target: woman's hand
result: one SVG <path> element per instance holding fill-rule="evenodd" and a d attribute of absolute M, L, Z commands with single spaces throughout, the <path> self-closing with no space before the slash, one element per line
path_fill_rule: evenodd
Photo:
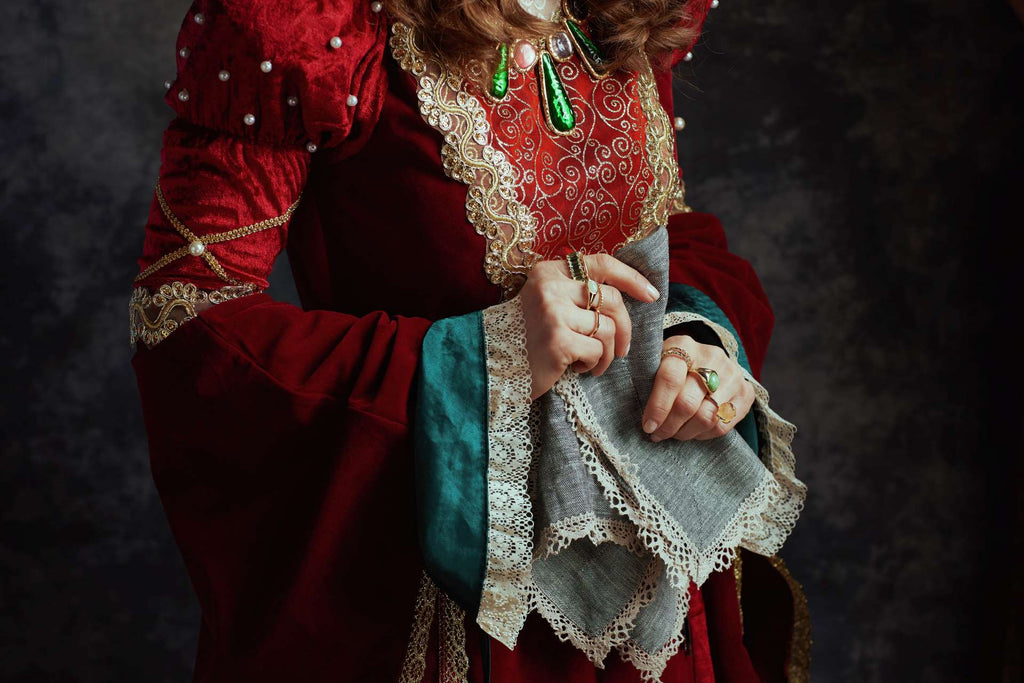
<path fill-rule="evenodd" d="M 663 349 L 679 348 L 692 358 L 693 363 L 688 373 L 686 361 L 673 355 L 663 357 L 642 420 L 643 429 L 657 442 L 671 437 L 683 441 L 691 439 L 705 440 L 722 436 L 747 415 L 754 401 L 754 390 L 750 383 L 745 381 L 740 365 L 717 346 L 700 344 L 688 336 L 673 336 L 664 342 Z M 707 368 L 717 371 L 721 383 L 709 398 L 703 383 L 693 370 Z M 736 414 L 727 424 L 717 417 L 718 404 L 733 403 Z"/>
<path fill-rule="evenodd" d="M 550 389 L 570 365 L 578 372 L 591 372 L 598 376 L 604 373 L 615 357 L 625 356 L 629 348 L 631 336 L 631 322 L 623 302 L 623 292 L 645 303 L 657 300 L 659 293 L 640 273 L 610 255 L 599 254 L 584 257 L 591 278 L 601 286 L 603 295 L 598 332 L 594 337 L 589 336 L 595 326 L 595 312 L 587 310 L 588 298 L 585 283 L 570 278 L 565 261 L 553 260 L 539 262 L 532 269 L 519 295 L 524 313 L 527 336 L 527 351 L 532 374 L 532 398 L 536 399 Z"/>

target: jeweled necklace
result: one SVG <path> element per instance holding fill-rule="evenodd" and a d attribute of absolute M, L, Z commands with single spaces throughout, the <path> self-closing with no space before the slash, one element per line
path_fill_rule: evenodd
<path fill-rule="evenodd" d="M 510 46 L 504 43 L 498 46 L 498 63 L 492 78 L 488 94 L 496 100 L 502 100 L 508 95 L 511 65 L 524 73 L 536 67 L 541 103 L 545 121 L 552 132 L 562 135 L 570 134 L 576 126 L 576 118 L 569 97 L 555 65 L 570 59 L 575 49 L 585 69 L 594 79 L 602 79 L 608 75 L 607 69 L 609 62 L 601 50 L 582 27 L 583 22 L 578 11 L 569 0 L 561 0 L 561 7 L 556 9 L 548 18 L 558 22 L 560 29 L 545 37 L 533 40 L 519 39 Z M 522 7 L 532 13 L 543 4 L 534 2 Z"/>

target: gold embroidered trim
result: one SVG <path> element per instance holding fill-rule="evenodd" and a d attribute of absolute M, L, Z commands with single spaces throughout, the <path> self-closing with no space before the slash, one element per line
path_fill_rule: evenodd
<path fill-rule="evenodd" d="M 134 281 L 140 282 L 167 265 L 191 253 L 192 244 L 200 244 L 203 250 L 198 254 L 218 277 L 226 282 L 238 285 L 245 283 L 230 277 L 217 259 L 206 247 L 211 244 L 237 239 L 268 229 L 279 227 L 288 222 L 301 201 L 301 195 L 282 215 L 246 226 L 219 233 L 197 236 L 173 213 L 164 196 L 160 183 L 156 187 L 156 195 L 160 208 L 167 219 L 188 244 L 163 256 L 137 275 Z"/>
<path fill-rule="evenodd" d="M 425 674 L 426 664 L 426 654 L 429 646 L 430 634 L 430 629 L 433 622 L 438 592 L 438 590 L 424 571 L 415 604 L 413 624 L 401 673 L 399 679 L 399 683 L 421 683 Z"/>
<path fill-rule="evenodd" d="M 129 303 L 130 343 L 133 347 L 139 339 L 149 348 L 153 347 L 185 323 L 197 316 L 196 307 L 202 304 L 217 304 L 260 291 L 255 285 L 248 283 L 226 286 L 214 291 L 199 290 L 194 284 L 177 282 L 160 285 L 155 294 L 145 287 L 138 287 L 134 289 Z M 157 308 L 155 317 L 150 317 L 149 311 Z"/>
<path fill-rule="evenodd" d="M 517 198 L 518 173 L 503 153 L 490 145 L 490 126 L 484 109 L 478 100 L 462 88 L 462 77 L 427 56 L 416 46 L 412 29 L 398 22 L 392 26 L 391 50 L 401 68 L 417 78 L 420 113 L 429 124 L 445 136 L 441 152 L 444 171 L 451 178 L 469 185 L 466 202 L 467 218 L 477 232 L 488 240 L 484 268 L 489 281 L 498 285 L 509 295 L 519 288 L 538 257 L 532 248 L 538 220 Z"/>
<path fill-rule="evenodd" d="M 639 227 L 627 241 L 632 242 L 646 237 L 658 227 L 666 224 L 668 217 L 679 200 L 684 202 L 685 193 L 681 185 L 675 151 L 675 131 L 666 111 L 661 105 L 656 83 L 650 64 L 646 62 L 645 67 L 639 76 L 640 103 L 646 118 L 645 143 L 648 165 L 653 175 L 653 182 L 644 201 Z"/>
<path fill-rule="evenodd" d="M 794 618 L 793 629 L 788 660 L 787 677 L 789 683 L 809 683 L 810 679 L 809 673 L 811 660 L 810 651 L 813 643 L 809 610 L 806 596 L 801 585 L 792 575 L 781 558 L 777 556 L 768 557 L 771 564 L 785 580 L 791 592 Z"/>
<path fill-rule="evenodd" d="M 465 612 L 452 600 L 445 594 L 439 591 L 440 610 L 439 641 L 440 683 L 467 683 L 469 664 L 468 656 L 466 650 Z"/>
<path fill-rule="evenodd" d="M 469 661 L 466 650 L 465 613 L 458 605 L 436 587 L 427 574 L 423 572 L 416 600 L 413 623 L 402 669 L 399 678 L 399 683 L 422 683 L 426 669 L 426 657 L 429 646 L 432 628 L 437 613 L 438 635 L 438 682 L 443 683 L 466 683 L 468 679 Z"/>

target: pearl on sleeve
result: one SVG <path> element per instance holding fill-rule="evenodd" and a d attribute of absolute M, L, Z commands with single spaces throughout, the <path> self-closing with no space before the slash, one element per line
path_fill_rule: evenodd
<path fill-rule="evenodd" d="M 329 44 L 332 49 L 341 49 L 343 42 L 339 36 L 335 36 L 330 39 Z"/>
<path fill-rule="evenodd" d="M 358 103 L 358 99 L 356 95 L 351 94 L 346 97 L 346 104 L 351 107 L 355 107 Z"/>
<path fill-rule="evenodd" d="M 253 126 L 256 121 L 255 115 L 251 113 L 244 114 L 243 120 L 244 124 L 248 126 Z"/>
<path fill-rule="evenodd" d="M 218 73 L 218 77 L 221 82 L 227 82 L 230 78 L 230 72 L 226 70 L 222 70 Z"/>
<path fill-rule="evenodd" d="M 273 70 L 273 65 L 270 60 L 266 60 L 260 63 L 260 68 L 263 73 L 269 73 Z"/>

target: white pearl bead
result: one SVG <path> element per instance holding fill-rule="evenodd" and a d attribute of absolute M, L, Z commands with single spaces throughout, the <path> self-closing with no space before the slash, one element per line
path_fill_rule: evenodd
<path fill-rule="evenodd" d="M 372 2 L 370 7 L 372 12 L 378 13 L 382 11 L 383 7 L 383 2 Z"/>
<path fill-rule="evenodd" d="M 674 129 L 677 131 L 682 131 L 685 127 L 685 121 L 683 117 L 678 116 L 674 118 L 673 123 Z"/>
<path fill-rule="evenodd" d="M 720 3 L 719 4 L 719 0 L 712 0 L 711 4 L 710 2 L 710 7 L 713 9 L 718 8 Z"/>
<path fill-rule="evenodd" d="M 254 114 L 249 113 L 243 116 L 243 121 L 245 125 L 250 126 L 254 125 L 256 121 L 256 118 Z"/>
<path fill-rule="evenodd" d="M 225 82 L 230 79 L 230 72 L 226 70 L 222 70 L 218 73 L 218 77 L 220 81 Z"/>
<path fill-rule="evenodd" d="M 184 47 L 179 50 L 179 53 L 180 57 L 184 58 L 188 58 L 190 54 L 190 50 L 188 47 Z"/>
<path fill-rule="evenodd" d="M 260 63 L 260 68 L 263 73 L 268 73 L 272 71 L 273 66 L 271 61 L 266 60 Z"/>
<path fill-rule="evenodd" d="M 173 84 L 170 80 L 165 80 L 164 83 L 165 90 L 170 90 Z"/>
<path fill-rule="evenodd" d="M 351 94 L 346 97 L 346 104 L 351 107 L 355 107 L 358 103 L 358 99 L 355 95 Z"/>
<path fill-rule="evenodd" d="M 193 18 L 195 23 L 202 26 L 205 22 L 205 16 L 201 13 L 196 13 Z"/>
<path fill-rule="evenodd" d="M 312 142 L 309 142 L 306 146 L 307 151 L 312 154 L 316 152 L 318 148 L 316 144 Z"/>
<path fill-rule="evenodd" d="M 693 53 L 691 52 L 687 52 L 683 59 L 685 60 L 683 61 L 690 62 L 693 58 Z"/>
<path fill-rule="evenodd" d="M 295 96 L 291 96 L 287 98 L 287 105 L 290 107 L 295 107 L 297 106 L 299 101 L 297 97 Z"/>
<path fill-rule="evenodd" d="M 205 251 L 205 245 L 199 240 L 191 241 L 188 247 L 189 253 L 194 256 L 201 256 Z"/>
<path fill-rule="evenodd" d="M 182 89 L 178 94 L 178 99 L 182 102 L 188 102 L 190 95 L 187 89 Z"/>
<path fill-rule="evenodd" d="M 329 43 L 331 48 L 336 49 L 341 48 L 343 43 L 342 39 L 338 36 L 335 36 L 330 39 Z"/>

